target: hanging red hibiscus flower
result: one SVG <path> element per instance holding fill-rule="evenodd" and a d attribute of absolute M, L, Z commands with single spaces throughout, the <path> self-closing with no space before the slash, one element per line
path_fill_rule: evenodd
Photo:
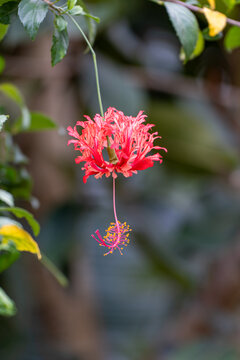
<path fill-rule="evenodd" d="M 117 173 L 121 173 L 126 177 L 131 176 L 139 170 L 143 170 L 154 165 L 154 161 L 162 162 L 162 156 L 158 153 L 149 156 L 149 153 L 152 149 L 168 151 L 164 148 L 152 145 L 155 139 L 160 138 L 157 132 L 151 134 L 149 131 L 154 125 L 150 124 L 144 124 L 146 116 L 142 111 L 136 117 L 126 116 L 122 112 L 110 107 L 105 113 L 104 118 L 97 113 L 92 121 L 90 117 L 86 116 L 87 121 L 79 121 L 75 124 L 83 128 L 81 135 L 77 132 L 76 125 L 74 128 L 68 127 L 68 133 L 76 139 L 69 140 L 68 144 L 73 143 L 76 150 L 82 153 L 75 159 L 76 163 L 86 162 L 82 169 L 86 171 L 83 180 L 86 183 L 88 176 L 93 175 L 97 178 L 101 177 L 105 174 L 107 177 L 111 175 L 116 179 Z M 115 149 L 116 158 L 114 162 L 104 159 L 103 150 L 108 148 Z"/>
<path fill-rule="evenodd" d="M 168 151 L 165 148 L 154 145 L 154 140 L 160 138 L 157 132 L 149 133 L 154 124 L 144 124 L 146 116 L 141 110 L 136 117 L 129 116 L 125 116 L 123 112 L 119 111 L 111 106 L 105 113 L 103 117 L 98 114 L 95 115 L 94 120 L 85 115 L 86 121 L 77 121 L 75 128 L 69 127 L 67 129 L 70 135 L 76 139 L 69 140 L 68 145 L 73 143 L 75 150 L 80 151 L 81 155 L 75 159 L 76 163 L 85 162 L 82 168 L 85 172 L 83 179 L 85 184 L 89 176 L 94 175 L 96 179 L 101 177 L 105 174 L 108 178 L 111 174 L 113 178 L 113 202 L 115 221 L 109 228 L 106 235 L 103 240 L 98 230 L 96 232 L 98 239 L 93 235 L 94 239 L 109 249 L 108 254 L 117 248 L 121 251 L 120 246 L 127 245 L 129 227 L 124 223 L 120 223 L 117 218 L 115 203 L 115 179 L 120 172 L 126 177 L 132 176 L 140 170 L 144 170 L 154 165 L 154 161 L 162 162 L 162 157 L 158 152 L 150 156 L 149 153 L 152 149 Z M 108 160 L 104 158 L 104 149 L 108 151 Z M 83 127 L 81 135 L 78 132 L 76 126 Z"/>

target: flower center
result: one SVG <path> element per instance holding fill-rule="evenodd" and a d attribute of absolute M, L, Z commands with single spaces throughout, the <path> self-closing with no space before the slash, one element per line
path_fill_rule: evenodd
<path fill-rule="evenodd" d="M 112 149 L 111 146 L 110 140 L 108 135 L 107 138 L 107 145 L 108 143 L 107 150 L 109 158 L 109 162 L 112 164 L 116 164 L 119 160 L 116 154 L 115 149 Z"/>

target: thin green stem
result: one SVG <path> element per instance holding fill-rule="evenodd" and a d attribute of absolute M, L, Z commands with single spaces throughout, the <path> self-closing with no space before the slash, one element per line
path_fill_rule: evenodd
<path fill-rule="evenodd" d="M 48 270 L 56 279 L 59 283 L 61 285 L 65 287 L 68 285 L 68 280 L 65 276 L 54 264 L 45 254 L 41 253 L 42 257 L 40 261 Z"/>
<path fill-rule="evenodd" d="M 90 42 L 82 29 L 78 23 L 71 14 L 66 14 L 72 21 L 76 26 L 82 35 L 86 42 L 92 54 L 94 66 L 95 75 L 97 91 L 99 105 L 100 109 L 100 113 L 103 119 L 104 119 L 104 115 L 102 101 L 100 88 L 97 61 L 95 52 L 92 47 Z M 115 149 L 113 149 L 112 150 L 110 140 L 108 135 L 107 138 L 107 149 L 110 163 L 115 164 L 119 161 L 115 151 Z M 47 1 L 49 0 L 44 0 Z"/>
<path fill-rule="evenodd" d="M 101 116 L 104 117 L 104 115 L 102 101 L 100 88 L 99 79 L 98 69 L 96 56 L 95 52 L 92 47 L 90 42 L 82 29 L 76 20 L 69 14 L 67 14 L 67 15 L 72 21 L 76 26 L 81 33 L 87 44 L 91 52 L 93 60 L 94 65 L 95 75 L 97 90 L 98 99 L 100 110 Z"/>

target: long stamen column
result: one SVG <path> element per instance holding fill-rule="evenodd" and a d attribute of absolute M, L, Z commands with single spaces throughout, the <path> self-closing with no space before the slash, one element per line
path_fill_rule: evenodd
<path fill-rule="evenodd" d="M 103 255 L 107 255 L 111 253 L 116 249 L 118 249 L 121 255 L 123 255 L 121 250 L 123 250 L 123 247 L 128 245 L 129 241 L 129 233 L 131 230 L 127 224 L 125 223 L 127 222 L 122 223 L 118 221 L 116 210 L 116 203 L 115 199 L 116 195 L 115 186 L 115 178 L 113 178 L 113 208 L 114 212 L 115 222 L 110 224 L 110 225 L 106 231 L 106 234 L 103 238 L 100 234 L 99 230 L 95 231 L 96 236 L 92 234 L 91 236 L 98 242 L 100 246 L 104 246 L 108 248 L 109 250 L 108 252 Z"/>

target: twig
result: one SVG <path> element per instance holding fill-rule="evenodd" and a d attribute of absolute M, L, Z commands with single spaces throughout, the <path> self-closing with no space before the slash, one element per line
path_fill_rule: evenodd
<path fill-rule="evenodd" d="M 177 4 L 181 6 L 185 7 L 194 12 L 203 13 L 204 13 L 203 9 L 193 5 L 183 2 L 179 0 L 159 0 L 159 3 L 164 2 L 169 2 Z M 228 23 L 235 26 L 240 27 L 240 21 L 235 20 L 233 19 L 227 18 L 227 23 Z"/>
<path fill-rule="evenodd" d="M 55 2 L 54 3 L 50 1 L 48 0 L 43 0 L 43 2 L 44 2 L 49 6 L 50 10 L 55 11 L 56 11 L 60 14 L 61 14 L 61 10 L 60 8 L 55 6 L 55 4 L 54 6 Z"/>

